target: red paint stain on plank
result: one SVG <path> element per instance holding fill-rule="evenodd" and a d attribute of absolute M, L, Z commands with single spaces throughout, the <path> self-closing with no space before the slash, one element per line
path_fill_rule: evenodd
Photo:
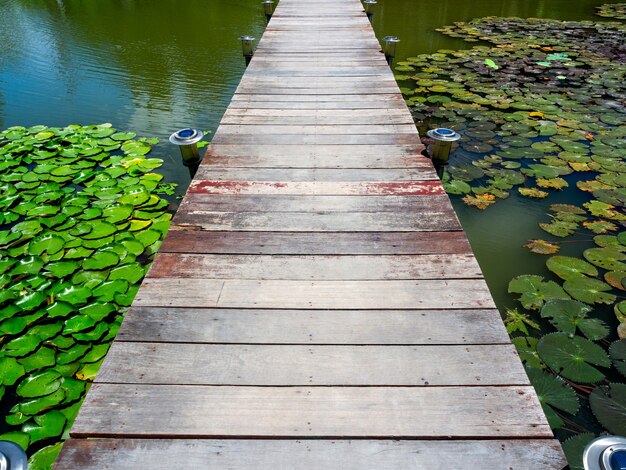
<path fill-rule="evenodd" d="M 441 194 L 445 193 L 440 181 L 378 182 L 340 182 L 318 181 L 306 182 L 224 181 L 196 180 L 191 183 L 188 192 L 192 194 L 275 194 L 344 195 L 422 195 Z"/>

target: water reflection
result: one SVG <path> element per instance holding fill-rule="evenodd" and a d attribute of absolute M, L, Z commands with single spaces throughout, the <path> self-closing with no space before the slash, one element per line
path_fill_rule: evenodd
<path fill-rule="evenodd" d="M 17 125 L 113 122 L 116 127 L 134 130 L 141 134 L 165 137 L 174 129 L 189 126 L 211 129 L 216 127 L 244 70 L 244 65 L 237 38 L 244 33 L 260 36 L 265 26 L 262 9 L 257 0 L 189 0 L 183 3 L 173 0 L 147 2 L 120 0 L 99 0 L 93 3 L 74 0 L 5 0 L 0 7 L 0 39 L 3 45 L 0 55 L 0 121 L 3 127 Z M 169 177 L 184 183 L 187 177 L 175 160 L 175 167 L 165 166 Z"/>

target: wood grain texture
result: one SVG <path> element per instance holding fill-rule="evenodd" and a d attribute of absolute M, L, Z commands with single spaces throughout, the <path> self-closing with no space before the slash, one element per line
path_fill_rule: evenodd
<path fill-rule="evenodd" d="M 382 345 L 509 344 L 509 338 L 496 310 L 282 310 L 175 308 L 142 307 L 134 306 L 126 315 L 117 337 L 116 341 L 128 341 L 251 344 L 319 344 Z"/>
<path fill-rule="evenodd" d="M 320 386 L 374 386 L 529 385 L 528 379 L 513 345 L 371 346 L 218 345 L 178 343 L 116 342 L 111 348 L 97 378 L 97 383 L 187 385 Z M 492 366 L 485 369 L 484 364 L 489 362 Z M 491 362 L 493 356 L 499 360 Z"/>
<path fill-rule="evenodd" d="M 485 282 L 481 280 L 351 281 L 311 281 L 184 279 L 168 278 L 164 279 L 146 278 L 135 300 L 134 305 L 164 307 L 172 306 L 189 307 L 319 309 L 428 309 L 495 308 L 494 304 Z"/>
<path fill-rule="evenodd" d="M 295 469 L 320 470 L 338 469 L 347 470 L 425 470 L 458 468 L 460 461 L 468 469 L 544 470 L 561 470 L 567 465 L 557 440 L 541 439 L 443 441 L 342 440 L 207 440 L 109 439 L 87 440 L 70 439 L 64 445 L 54 470 L 65 470 L 74 462 L 80 462 L 83 470 L 168 470 L 180 468 L 180 456 L 184 456 L 185 468 L 215 470 L 291 470 Z"/>
<path fill-rule="evenodd" d="M 147 276 L 151 278 L 194 278 L 243 279 L 308 280 L 386 280 L 421 279 L 481 279 L 483 275 L 473 255 L 466 254 L 458 255 L 375 255 L 371 256 L 353 255 L 348 256 L 310 255 L 232 255 L 180 254 L 160 253 Z"/>
<path fill-rule="evenodd" d="M 160 248 L 160 252 L 181 253 L 264 254 L 290 254 L 329 255 L 352 254 L 358 255 L 373 254 L 398 255 L 403 254 L 426 254 L 467 253 L 472 252 L 464 233 L 460 231 L 438 232 L 263 232 L 215 231 L 196 230 L 194 226 L 179 226 L 173 225 Z"/>
<path fill-rule="evenodd" d="M 259 387 L 93 384 L 72 429 L 71 437 L 114 437 L 118 436 L 154 438 L 267 437 L 314 437 L 428 438 L 445 436 L 449 439 L 486 437 L 493 438 L 518 437 L 553 438 L 533 389 L 529 386 L 467 387 Z"/>

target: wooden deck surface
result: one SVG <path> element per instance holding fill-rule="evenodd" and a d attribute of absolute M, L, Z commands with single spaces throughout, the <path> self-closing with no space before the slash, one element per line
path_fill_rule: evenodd
<path fill-rule="evenodd" d="M 358 0 L 281 0 L 174 220 L 173 225 L 124 322 L 56 464 L 56 469 L 396 469 L 562 469 L 566 464 L 516 352 L 511 343 L 467 241 L 429 160 L 420 155 L 423 148 L 411 117 Z"/>

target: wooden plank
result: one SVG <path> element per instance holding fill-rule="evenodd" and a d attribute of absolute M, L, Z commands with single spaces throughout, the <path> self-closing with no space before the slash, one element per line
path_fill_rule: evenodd
<path fill-rule="evenodd" d="M 404 280 L 382 281 L 300 281 L 278 280 L 225 280 L 186 278 L 182 279 L 170 278 L 166 279 L 146 278 L 134 301 L 135 306 L 167 307 L 171 306 L 188 307 L 316 309 L 468 309 L 495 308 L 486 284 L 481 280 Z"/>
<path fill-rule="evenodd" d="M 213 142 L 208 148 L 206 153 L 210 156 L 202 164 L 212 164 L 211 156 L 217 158 L 235 156 L 256 157 L 260 156 L 277 157 L 290 157 L 296 162 L 299 158 L 317 157 L 333 158 L 339 160 L 346 158 L 351 159 L 370 159 L 374 162 L 377 158 L 382 161 L 388 157 L 393 158 L 400 156 L 408 156 L 426 163 L 427 159 L 419 154 L 424 146 L 416 143 L 393 145 L 321 145 L 311 146 L 302 144 L 298 145 L 289 144 L 277 145 L 271 144 L 267 145 L 241 144 L 237 143 L 229 144 Z"/>
<path fill-rule="evenodd" d="M 278 124 L 232 125 L 222 123 L 220 126 L 220 134 L 252 135 L 265 134 L 263 135 L 276 134 L 336 134 L 343 135 L 356 134 L 360 135 L 365 134 L 371 135 L 384 134 L 394 134 L 399 133 L 408 134 L 414 132 L 418 133 L 413 124 L 387 124 L 379 125 L 375 124 L 363 125 L 296 125 Z"/>
<path fill-rule="evenodd" d="M 313 96 L 307 96 L 284 94 L 271 94 L 257 93 L 253 95 L 243 94 L 234 94 L 231 104 L 238 102 L 243 103 L 270 102 L 274 103 L 299 102 L 313 102 L 317 104 L 324 102 L 342 103 L 345 102 L 351 104 L 358 102 L 367 101 L 369 103 L 404 103 L 404 100 L 395 93 L 391 94 L 375 95 L 372 96 L 364 94 L 349 94 L 340 96 L 320 94 Z M 368 96 L 365 101 L 364 96 Z"/>
<path fill-rule="evenodd" d="M 372 135 L 368 134 L 336 135 L 331 134 L 297 135 L 284 134 L 254 135 L 247 134 L 241 135 L 236 135 L 221 133 L 218 128 L 212 141 L 221 144 L 245 144 L 270 145 L 355 145 L 376 145 L 380 146 L 393 145 L 400 145 L 411 144 L 417 137 L 417 132 L 413 132 L 401 134 L 398 133 L 390 135 L 386 134 L 380 134 Z M 293 105 L 300 109 L 306 109 L 309 103 L 290 103 L 289 106 Z M 344 104 L 339 103 L 327 102 L 327 104 L 334 106 L 341 106 Z M 259 103 L 271 106 L 282 106 L 270 102 L 264 103 Z"/>
<path fill-rule="evenodd" d="M 298 386 L 446 386 L 529 385 L 528 378 L 513 345 L 373 346 L 216 345 L 180 343 L 114 342 L 96 379 L 96 383 L 187 385 Z M 484 363 L 490 363 L 490 367 L 484 367 Z"/>
<path fill-rule="evenodd" d="M 284 195 L 314 195 L 343 196 L 354 195 L 373 196 L 380 195 L 399 196 L 445 194 L 440 181 L 393 181 L 383 182 L 361 181 L 310 181 L 300 182 L 278 181 L 215 181 L 194 179 L 189 186 L 188 193 L 197 194 L 242 194 L 257 195 L 261 194 Z"/>
<path fill-rule="evenodd" d="M 195 278 L 242 279 L 309 280 L 374 280 L 431 279 L 478 279 L 483 277 L 480 268 L 473 255 L 468 254 L 407 255 L 342 256 L 298 255 L 227 255 L 160 253 L 147 276 L 154 278 Z"/>
<path fill-rule="evenodd" d="M 405 216 L 388 212 L 230 212 L 219 212 L 195 210 L 178 211 L 174 219 L 174 223 L 180 225 L 187 225 L 205 230 L 263 231 L 292 232 L 401 232 L 459 230 L 460 225 L 454 213 L 448 210 L 443 211 L 435 210 L 425 212 L 421 214 L 410 214 Z"/>
<path fill-rule="evenodd" d="M 552 438 L 552 433 L 546 421 L 534 391 L 531 386 L 465 387 L 256 387 L 93 384 L 71 432 L 71 437 L 113 437 L 117 436 L 154 438 L 265 437 L 312 437 L 429 438 L 443 436 L 448 438 L 481 437 L 499 438 L 510 437 Z"/>
<path fill-rule="evenodd" d="M 126 315 L 115 341 L 129 341 L 252 344 L 349 344 L 356 345 L 489 344 L 508 344 L 510 340 L 497 310 L 309 310 L 203 309 L 139 307 L 135 305 Z"/>
<path fill-rule="evenodd" d="M 83 470 L 100 470 L 105 469 L 134 470 L 140 469 L 167 470 L 180 467 L 181 456 L 184 456 L 185 467 L 190 469 L 225 470 L 292 470 L 296 468 L 312 470 L 326 470 L 334 468 L 345 470 L 425 470 L 458 468 L 460 461 L 466 469 L 561 470 L 567 465 L 557 440 L 528 440 L 524 439 L 479 441 L 474 440 L 454 441 L 444 441 L 340 440 L 208 440 L 108 439 L 86 440 L 71 439 L 64 444 L 54 469 L 65 470 L 74 462 L 80 461 Z"/>
<path fill-rule="evenodd" d="M 403 254 L 470 253 L 471 249 L 464 233 L 460 231 L 440 232 L 369 232 L 365 233 L 353 232 L 272 232 L 207 231 L 195 230 L 191 227 L 177 226 L 173 225 L 160 248 L 160 252 L 185 253 L 259 254 L 307 254 L 311 255 L 372 254 L 398 255 Z"/>
<path fill-rule="evenodd" d="M 278 195 L 210 195 L 199 193 L 189 193 L 181 204 L 179 210 L 185 211 L 196 210 L 220 212 L 232 211 L 237 212 L 337 212 L 402 212 L 435 211 L 445 213 L 454 214 L 447 195 L 441 194 L 410 196 L 322 196 L 318 195 L 297 197 Z"/>
<path fill-rule="evenodd" d="M 306 168 L 337 168 L 420 168 L 424 173 L 424 179 L 432 179 L 434 170 L 430 162 L 422 158 L 418 158 L 414 155 L 400 155 L 369 158 L 356 154 L 341 157 L 330 155 L 302 155 L 295 152 L 289 155 L 273 154 L 250 156 L 251 155 L 239 155 L 225 156 L 211 149 L 206 152 L 207 162 L 211 168 Z M 228 147 L 227 153 L 236 153 L 238 147 L 225 145 L 220 148 Z"/>
<path fill-rule="evenodd" d="M 304 182 L 308 183 L 317 181 L 334 182 L 385 182 L 389 181 L 406 182 L 432 180 L 439 181 L 435 173 L 428 170 L 424 171 L 418 168 L 392 169 L 344 169 L 292 168 L 287 169 L 281 168 L 226 168 L 216 169 L 207 164 L 199 168 L 196 174 L 196 180 L 209 180 L 213 182 L 226 181 L 289 182 Z"/>

